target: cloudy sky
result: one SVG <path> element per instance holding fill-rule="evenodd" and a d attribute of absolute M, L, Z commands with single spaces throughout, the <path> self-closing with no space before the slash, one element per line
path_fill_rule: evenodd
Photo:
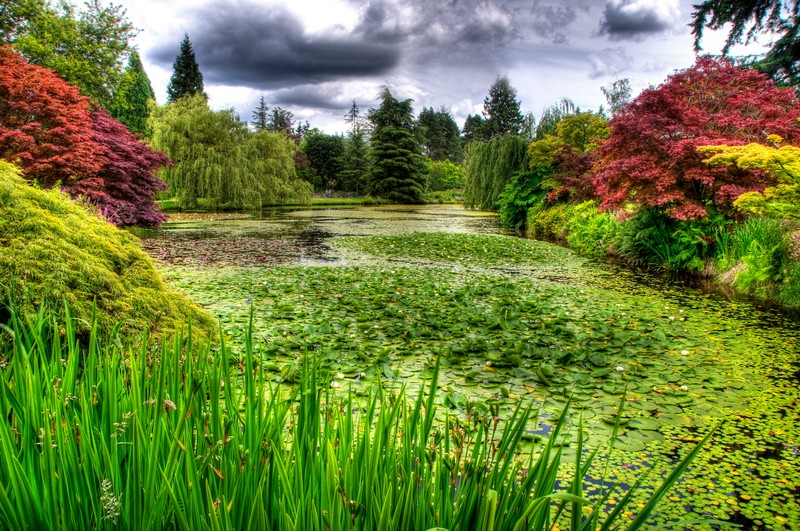
<path fill-rule="evenodd" d="M 247 121 L 262 95 L 270 107 L 279 106 L 292 111 L 297 118 L 330 133 L 344 131 L 343 116 L 354 99 L 363 111 L 376 106 L 379 88 L 386 84 L 397 98 L 411 98 L 418 113 L 423 106 L 450 109 L 460 126 L 468 114 L 480 113 L 489 87 L 499 75 L 506 75 L 517 90 L 523 112 L 532 112 L 537 119 L 544 108 L 566 96 L 582 108 L 596 110 L 605 100 L 600 88 L 620 78 L 629 78 L 634 92 L 662 82 L 672 71 L 690 66 L 695 59 L 689 27 L 693 0 L 193 0 L 128 0 L 123 3 L 130 21 L 141 30 L 136 42 L 160 104 L 166 101 L 166 88 L 184 33 L 190 36 L 213 108 L 233 108 Z M 703 41 L 705 51 L 718 54 L 725 35 L 709 33 Z"/>

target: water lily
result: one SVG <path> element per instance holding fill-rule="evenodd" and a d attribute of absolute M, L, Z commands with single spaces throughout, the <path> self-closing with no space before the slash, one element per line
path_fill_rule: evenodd
<path fill-rule="evenodd" d="M 690 353 L 689 351 L 685 349 L 680 351 L 680 354 L 686 356 L 684 355 L 688 355 Z"/>
<path fill-rule="evenodd" d="M 620 366 L 617 366 L 616 369 L 616 371 L 623 372 L 625 370 L 624 367 Z"/>
<path fill-rule="evenodd" d="M 330 385 L 332 389 L 333 388 L 339 388 L 341 387 L 340 383 L 336 381 L 332 381 Z"/>

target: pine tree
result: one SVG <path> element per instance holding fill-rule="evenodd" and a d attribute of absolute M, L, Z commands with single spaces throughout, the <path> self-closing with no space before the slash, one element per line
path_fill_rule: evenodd
<path fill-rule="evenodd" d="M 195 55 L 187 33 L 180 46 L 180 52 L 173 64 L 173 73 L 167 88 L 168 102 L 174 102 L 186 95 L 202 94 L 207 100 L 207 96 L 204 91 L 203 78 L 196 60 Z"/>
<path fill-rule="evenodd" d="M 438 111 L 424 107 L 418 118 L 417 122 L 422 134 L 425 153 L 431 159 L 437 161 L 447 160 L 458 163 L 463 157 L 463 149 L 458 127 L 450 112 L 445 107 Z"/>
<path fill-rule="evenodd" d="M 427 182 L 427 168 L 421 153 L 421 148 L 414 133 L 414 120 L 411 99 L 400 101 L 393 97 L 388 88 L 384 87 L 380 95 L 382 102 L 378 109 L 371 110 L 369 116 L 374 128 L 371 139 L 370 157 L 373 165 L 367 177 L 366 193 L 401 203 L 421 203 Z"/>
<path fill-rule="evenodd" d="M 269 108 L 266 103 L 265 98 L 261 96 L 259 103 L 252 115 L 252 119 L 251 124 L 257 132 L 268 130 L 269 122 Z"/>
<path fill-rule="evenodd" d="M 520 102 L 516 99 L 517 93 L 506 76 L 500 76 L 489 89 L 489 94 L 484 101 L 484 114 L 486 118 L 489 136 L 491 138 L 496 138 L 508 135 L 519 135 L 524 122 L 524 117 L 520 111 Z"/>
<path fill-rule="evenodd" d="M 111 110 L 111 115 L 127 126 L 130 131 L 135 134 L 146 134 L 146 123 L 149 115 L 148 102 L 155 99 L 155 95 L 148 77 L 144 69 L 137 51 L 133 51 L 129 57 L 129 61 L 118 88 L 114 96 L 114 100 Z"/>

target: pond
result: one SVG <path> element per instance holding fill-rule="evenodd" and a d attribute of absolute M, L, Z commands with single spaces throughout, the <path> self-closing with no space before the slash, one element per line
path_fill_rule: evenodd
<path fill-rule="evenodd" d="M 709 445 L 659 507 L 654 523 L 682 521 L 684 529 L 716 529 L 716 525 L 690 523 L 708 518 L 740 524 L 746 529 L 800 529 L 800 327 L 794 318 L 672 281 L 580 257 L 560 246 L 503 235 L 495 215 L 444 205 L 268 210 L 260 214 L 176 214 L 160 229 L 141 232 L 145 249 L 158 260 L 168 281 L 218 316 L 232 343 L 242 342 L 252 309 L 256 349 L 277 381 L 292 382 L 298 377 L 300 357 L 309 352 L 324 362 L 330 387 L 359 389 L 378 380 L 387 388 L 420 386 L 438 356 L 444 364 L 438 401 L 457 413 L 478 402 L 494 401 L 506 410 L 521 400 L 534 400 L 546 418 L 571 402 L 573 430 L 562 442 L 568 456 L 579 433 L 589 447 L 597 447 L 609 466 L 587 486 L 597 491 L 610 482 L 630 485 L 646 469 L 653 469 L 642 492 L 652 491 L 661 476 L 711 428 L 718 427 Z M 621 433 L 608 448 L 619 404 L 623 404 Z M 532 442 L 547 434 L 547 426 L 527 434 Z"/>

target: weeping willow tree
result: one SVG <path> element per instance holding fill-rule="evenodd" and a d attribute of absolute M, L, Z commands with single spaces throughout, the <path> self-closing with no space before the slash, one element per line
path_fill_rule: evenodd
<path fill-rule="evenodd" d="M 506 136 L 483 143 L 468 144 L 464 166 L 465 172 L 464 202 L 467 207 L 484 210 L 495 210 L 498 197 L 515 173 L 526 169 L 526 153 L 529 141 L 517 136 Z"/>
<path fill-rule="evenodd" d="M 182 98 L 165 106 L 153 109 L 149 122 L 153 147 L 165 152 L 173 161 L 173 166 L 163 169 L 160 176 L 169 186 L 168 197 L 175 198 L 180 208 L 195 208 L 201 198 L 212 208 L 252 209 L 267 204 L 279 204 L 291 201 L 305 203 L 310 202 L 311 186 L 297 178 L 294 169 L 295 144 L 283 135 L 264 131 L 256 133 L 251 132 L 232 110 L 213 111 L 208 108 L 204 96 L 197 95 Z"/>

